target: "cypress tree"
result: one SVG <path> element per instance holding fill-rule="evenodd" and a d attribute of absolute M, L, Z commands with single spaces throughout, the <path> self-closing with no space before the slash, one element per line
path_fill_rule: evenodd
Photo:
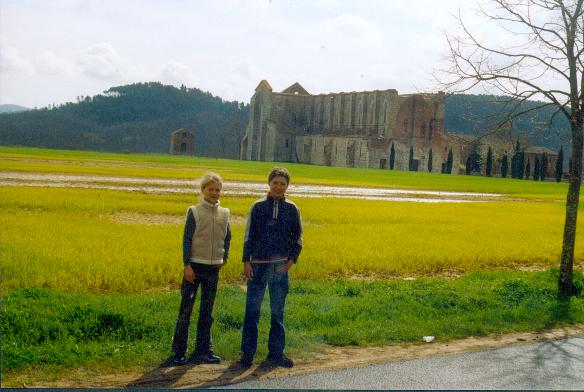
<path fill-rule="evenodd" d="M 518 153 L 518 165 L 517 163 L 518 172 L 517 174 L 519 179 L 522 179 L 524 175 L 525 160 L 526 156 L 525 149 L 522 150 L 522 151 Z"/>
<path fill-rule="evenodd" d="M 391 146 L 390 153 L 390 170 L 392 170 L 394 169 L 395 159 L 395 149 L 393 141 Z"/>
<path fill-rule="evenodd" d="M 505 153 L 502 158 L 501 163 L 501 176 L 502 178 L 506 178 L 507 177 L 508 167 L 508 158 L 507 153 Z"/>
<path fill-rule="evenodd" d="M 409 156 L 409 171 L 413 171 L 414 167 L 414 160 L 413 158 L 414 154 L 413 150 L 413 146 L 410 147 Z"/>
<path fill-rule="evenodd" d="M 471 171 L 471 168 L 472 162 L 470 154 L 467 158 L 466 163 L 465 173 L 466 175 L 470 175 Z"/>
<path fill-rule="evenodd" d="M 473 172 L 481 173 L 481 164 L 480 145 L 476 142 L 472 147 L 469 157 L 470 159 L 470 171 Z"/>
<path fill-rule="evenodd" d="M 561 147 L 558 156 L 556 163 L 555 174 L 555 178 L 556 182 L 561 182 L 562 178 L 563 170 L 563 147 Z"/>
<path fill-rule="evenodd" d="M 491 147 L 489 145 L 486 161 L 486 176 L 491 176 L 492 172 L 492 167 L 493 155 Z"/>
<path fill-rule="evenodd" d="M 548 165 L 548 161 L 547 154 L 544 152 L 542 156 L 541 166 L 540 171 L 540 181 L 544 181 L 547 173 Z"/>
<path fill-rule="evenodd" d="M 442 174 L 446 173 L 446 162 L 442 162 L 441 167 L 441 172 Z"/>
<path fill-rule="evenodd" d="M 535 181 L 539 180 L 540 175 L 541 165 L 538 157 L 536 155 L 535 161 L 533 173 L 533 180 Z"/>
<path fill-rule="evenodd" d="M 450 148 L 448 154 L 448 156 L 446 166 L 446 172 L 447 174 L 451 174 L 452 172 L 453 161 L 453 157 L 452 148 Z"/>
<path fill-rule="evenodd" d="M 433 154 L 432 149 L 431 147 L 429 151 L 428 162 L 428 172 L 432 173 L 433 163 Z"/>
<path fill-rule="evenodd" d="M 527 163 L 525 169 L 525 179 L 529 179 L 531 168 L 529 159 L 527 159 Z"/>
<path fill-rule="evenodd" d="M 511 170 L 512 174 L 512 178 L 521 178 L 523 177 L 519 175 L 520 170 L 519 169 L 519 163 L 520 145 L 519 141 L 517 141 L 515 146 L 513 155 L 512 160 Z"/>

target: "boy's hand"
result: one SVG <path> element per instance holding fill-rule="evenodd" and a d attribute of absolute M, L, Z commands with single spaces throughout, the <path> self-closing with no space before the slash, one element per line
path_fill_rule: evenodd
<path fill-rule="evenodd" d="M 252 280 L 253 276 L 253 270 L 252 266 L 250 262 L 245 262 L 244 265 L 244 273 L 245 277 L 249 280 Z"/>
<path fill-rule="evenodd" d="M 184 279 L 189 283 L 193 284 L 195 279 L 195 274 L 190 264 L 186 264 L 184 270 Z"/>
<path fill-rule="evenodd" d="M 294 261 L 289 259 L 287 263 L 282 265 L 279 268 L 278 266 L 278 271 L 279 273 L 283 273 L 289 271 L 289 270 L 294 263 Z"/>

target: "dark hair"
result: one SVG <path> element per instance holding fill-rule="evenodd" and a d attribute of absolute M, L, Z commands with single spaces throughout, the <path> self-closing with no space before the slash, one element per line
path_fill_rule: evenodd
<path fill-rule="evenodd" d="M 290 181 L 290 174 L 286 168 L 280 167 L 274 167 L 270 172 L 268 178 L 268 182 L 271 182 L 274 177 L 281 176 L 285 178 L 287 183 L 291 182 Z"/>

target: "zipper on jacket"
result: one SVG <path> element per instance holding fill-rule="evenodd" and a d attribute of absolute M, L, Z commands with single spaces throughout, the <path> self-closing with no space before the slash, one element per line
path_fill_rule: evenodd
<path fill-rule="evenodd" d="M 217 208 L 213 208 L 212 211 L 212 225 L 211 242 L 210 240 L 211 246 L 211 263 L 214 259 L 214 244 L 215 246 L 214 240 L 214 236 L 215 232 L 214 228 L 215 224 L 215 220 Z"/>
<path fill-rule="evenodd" d="M 279 207 L 279 201 L 278 199 L 274 199 L 273 210 L 273 214 L 272 218 L 275 219 L 279 218 L 278 217 Z"/>

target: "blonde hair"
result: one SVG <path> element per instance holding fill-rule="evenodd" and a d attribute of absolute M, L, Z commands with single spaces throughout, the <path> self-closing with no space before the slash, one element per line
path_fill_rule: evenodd
<path fill-rule="evenodd" d="M 211 172 L 207 172 L 200 180 L 200 186 L 201 192 L 207 186 L 211 183 L 213 182 L 221 186 L 222 188 L 223 183 L 221 178 L 218 174 Z"/>

